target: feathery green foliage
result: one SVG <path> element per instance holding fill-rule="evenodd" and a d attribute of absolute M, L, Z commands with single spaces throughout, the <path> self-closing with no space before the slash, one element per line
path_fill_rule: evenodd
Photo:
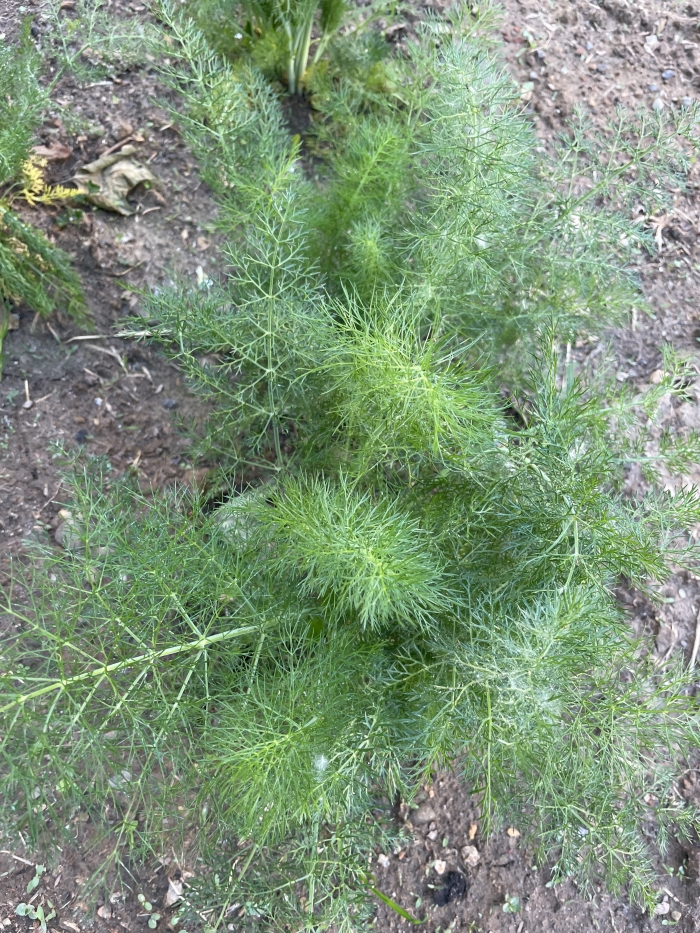
<path fill-rule="evenodd" d="M 32 834 L 59 827 L 75 805 L 108 820 L 119 844 L 143 854 L 196 824 L 203 857 L 221 867 L 192 892 L 189 906 L 215 905 L 214 929 L 243 905 L 250 928 L 353 931 L 367 928 L 371 849 L 386 833 L 395 796 L 410 802 L 437 767 L 455 766 L 480 798 L 488 824 L 514 818 L 553 863 L 555 875 L 628 886 L 635 900 L 651 906 L 655 879 L 642 823 L 653 818 L 663 831 L 689 831 L 696 815 L 679 800 L 671 778 L 699 736 L 688 676 L 676 666 L 648 662 L 648 646 L 631 638 L 613 593 L 619 579 L 648 592 L 675 567 L 696 560 L 696 546 L 684 530 L 700 519 L 697 492 L 622 494 L 627 464 L 641 462 L 649 478 L 666 463 L 680 470 L 699 457 L 697 436 L 658 440 L 654 414 L 662 398 L 682 391 L 688 371 L 668 352 L 662 383 L 638 397 L 593 372 L 576 375 L 557 350 L 557 340 L 598 317 L 603 288 L 627 288 L 617 260 L 597 261 L 635 226 L 595 205 L 599 195 L 626 196 L 621 148 L 639 176 L 681 166 L 681 146 L 664 123 L 622 122 L 611 155 L 590 148 L 580 126 L 554 162 L 534 161 L 531 135 L 504 77 L 463 8 L 446 22 L 431 21 L 405 61 L 394 62 L 391 94 L 355 81 L 329 80 L 318 138 L 326 169 L 311 181 L 273 90 L 253 66 L 222 62 L 192 25 L 172 15 L 169 80 L 183 92 L 182 124 L 220 201 L 231 271 L 223 283 L 162 291 L 147 302 L 150 328 L 216 405 L 208 440 L 225 465 L 218 504 L 181 490 L 143 497 L 135 483 L 96 463 L 75 474 L 65 553 L 48 550 L 8 603 L 0 679 L 2 794 Z M 515 325 L 528 352 L 515 399 L 505 402 L 494 361 Z M 376 257 L 377 274 L 361 262 L 361 249 Z M 332 127 L 346 129 L 331 150 Z"/>
<path fill-rule="evenodd" d="M 47 4 L 44 15 L 50 25 L 43 41 L 58 65 L 58 77 L 65 70 L 70 71 L 79 81 L 89 81 L 126 72 L 145 62 L 148 51 L 148 42 L 156 40 L 156 30 L 148 20 L 143 21 L 134 16 L 115 16 L 106 0 L 77 0 L 74 6 L 69 9 L 62 7 L 61 0 L 52 0 Z"/>
<path fill-rule="evenodd" d="M 338 66 L 311 79 L 311 127 L 305 141 L 314 156 L 312 185 L 303 176 L 302 163 L 292 178 L 283 166 L 300 155 L 284 124 L 283 113 L 270 87 L 259 88 L 246 60 L 229 63 L 217 56 L 192 24 L 163 9 L 175 42 L 167 47 L 173 67 L 164 70 L 171 84 L 184 95 L 187 107 L 178 117 L 200 157 L 208 182 L 235 211 L 225 211 L 221 222 L 233 232 L 241 214 L 255 224 L 248 200 L 249 153 L 265 152 L 264 161 L 252 167 L 256 176 L 272 157 L 281 171 L 269 175 L 267 185 L 282 185 L 299 205 L 293 223 L 312 260 L 319 262 L 326 288 L 340 298 L 347 287 L 358 291 L 367 304 L 376 288 L 408 286 L 426 323 L 479 339 L 482 353 L 518 342 L 555 316 L 562 331 L 593 330 L 619 319 L 637 293 L 632 272 L 642 249 L 654 248 L 649 227 L 641 222 L 664 203 L 663 182 L 678 183 L 688 165 L 696 129 L 695 108 L 672 113 L 618 112 L 613 124 L 601 134 L 580 113 L 551 158 L 541 154 L 530 122 L 519 111 L 517 91 L 481 33 L 493 23 L 487 11 L 476 20 L 459 4 L 447 22 L 428 19 L 420 40 L 409 43 L 407 55 L 384 60 L 381 80 L 377 82 L 369 38 L 343 38 Z"/>
<path fill-rule="evenodd" d="M 13 181 L 19 176 L 22 164 L 26 158 L 33 139 L 33 134 L 46 103 L 46 95 L 38 85 L 36 78 L 38 67 L 38 56 L 31 43 L 27 23 L 18 46 L 0 45 L 0 187 Z"/>

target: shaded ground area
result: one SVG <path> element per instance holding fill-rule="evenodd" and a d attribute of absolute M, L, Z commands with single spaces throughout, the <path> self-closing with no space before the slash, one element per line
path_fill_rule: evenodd
<path fill-rule="evenodd" d="M 135 190 L 132 200 L 137 213 L 128 218 L 97 209 L 77 212 L 74 223 L 69 208 L 19 208 L 26 220 L 42 228 L 52 241 L 70 253 L 82 278 L 93 322 L 80 329 L 60 314 L 47 323 L 35 318 L 30 309 L 21 309 L 17 328 L 4 340 L 5 362 L 0 397 L 0 572 L 7 574 L 7 557 L 20 552 L 25 535 L 51 533 L 58 523 L 62 497 L 56 474 L 55 443 L 70 449 L 83 445 L 88 453 L 107 456 L 117 474 L 128 468 L 138 471 L 143 487 L 193 478 L 187 455 L 188 438 L 178 435 L 177 422 L 197 423 L 204 409 L 188 392 L 176 368 L 151 347 L 116 339 L 114 323 L 130 313 L 139 314 L 139 298 L 131 289 L 154 288 L 178 275 L 193 282 L 216 271 L 214 238 L 208 231 L 215 210 L 166 112 L 154 103 L 161 90 L 147 71 L 123 75 L 118 82 L 98 81 L 83 90 L 69 75 L 60 81 L 54 94 L 55 108 L 40 134 L 42 145 L 70 156 L 49 162 L 49 181 L 64 183 L 80 168 L 121 143 L 136 146 L 135 157 L 150 167 L 159 180 L 159 190 Z"/>

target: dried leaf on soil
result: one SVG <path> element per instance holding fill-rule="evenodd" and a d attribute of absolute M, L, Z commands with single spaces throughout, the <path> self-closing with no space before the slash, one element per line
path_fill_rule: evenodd
<path fill-rule="evenodd" d="M 176 903 L 182 896 L 183 890 L 183 882 L 180 880 L 168 879 L 168 890 L 165 896 L 164 906 L 169 907 Z"/>
<path fill-rule="evenodd" d="M 50 161 L 60 161 L 69 158 L 73 152 L 72 148 L 64 144 L 57 141 L 51 141 L 49 146 L 40 145 L 33 148 L 33 151 L 36 156 Z"/>
<path fill-rule="evenodd" d="M 76 174 L 73 180 L 92 203 L 106 210 L 129 216 L 135 213 L 135 209 L 127 200 L 128 194 L 141 184 L 155 187 L 159 186 L 159 180 L 149 168 L 137 160 L 130 158 L 137 150 L 130 144 L 117 153 L 112 153 L 84 166 Z"/>

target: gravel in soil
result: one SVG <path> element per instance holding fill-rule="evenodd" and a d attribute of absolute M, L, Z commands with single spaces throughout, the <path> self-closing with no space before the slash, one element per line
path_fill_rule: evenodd
<path fill-rule="evenodd" d="M 140 876 L 125 874 L 129 883 L 109 887 L 92 885 L 92 875 L 107 851 L 94 843 L 93 835 L 83 820 L 76 822 L 76 845 L 60 854 L 59 858 L 44 865 L 9 850 L 0 852 L 0 928 L 9 931 L 26 931 L 41 927 L 29 917 L 19 918 L 15 911 L 17 904 L 24 903 L 35 907 L 42 906 L 49 930 L 79 933 L 84 930 L 96 930 L 102 933 L 150 933 L 149 921 L 156 913 L 158 928 L 163 929 L 176 912 L 177 898 L 191 873 L 182 868 L 172 856 L 164 856 Z M 53 911 L 55 916 L 48 919 Z"/>
<path fill-rule="evenodd" d="M 0 573 L 7 573 L 9 555 L 21 555 L 24 536 L 55 534 L 63 501 L 50 445 L 57 442 L 107 456 L 116 471 L 137 470 L 145 487 L 197 479 L 187 457 L 188 439 L 177 430 L 177 416 L 197 424 L 206 408 L 188 392 L 176 368 L 154 349 L 115 338 L 114 322 L 128 313 L 139 314 L 138 288 L 157 287 L 176 274 L 194 281 L 216 273 L 216 236 L 210 232 L 215 208 L 166 112 L 153 101 L 163 92 L 148 67 L 138 67 L 111 80 L 83 84 L 66 75 L 55 88 L 55 105 L 40 134 L 44 146 L 65 146 L 71 154 L 50 164 L 50 181 L 61 182 L 119 142 L 137 145 L 137 157 L 158 175 L 164 204 L 154 192 L 135 191 L 131 218 L 90 210 L 78 224 L 57 225 L 61 209 L 26 212 L 57 244 L 72 254 L 83 280 L 94 323 L 82 331 L 60 316 L 45 324 L 21 308 L 18 328 L 7 336 L 5 374 L 0 387 Z M 535 868 L 516 825 L 483 840 L 479 808 L 453 775 L 441 775 L 426 792 L 417 810 L 401 813 L 410 839 L 398 852 L 378 853 L 373 868 L 378 887 L 415 915 L 426 919 L 423 929 L 503 933 L 652 933 L 669 925 L 684 933 L 700 932 L 700 849 L 673 844 L 660 862 L 659 906 L 653 918 L 601 890 L 589 900 L 570 882 L 550 888 L 548 871 Z M 601 125 L 619 104 L 663 108 L 700 96 L 700 4 L 630 0 L 504 0 L 503 38 L 505 55 L 546 149 L 579 104 Z M 50 862 L 45 853 L 27 853 L 22 840 L 0 857 L 0 924 L 9 931 L 29 931 L 34 922 L 14 914 L 18 902 L 54 903 L 57 914 L 48 924 L 53 930 L 113 932 L 150 929 L 139 893 L 162 915 L 157 927 L 163 929 L 172 911 L 167 894 L 188 881 L 187 854 L 141 867 L 89 894 L 89 880 L 106 855 L 84 813 L 75 815 L 75 845 L 55 854 L 33 893 L 26 892 L 37 860 Z M 697 360 L 700 211 L 696 194 L 700 177 L 693 167 L 688 191 L 674 193 L 673 209 L 657 221 L 661 252 L 638 270 L 654 316 L 635 315 L 629 327 L 612 334 L 619 380 L 640 386 L 655 380 L 664 340 Z M 621 587 L 620 600 L 628 609 L 635 632 L 653 635 L 658 657 L 691 653 L 700 602 L 700 583 L 688 572 L 668 582 L 661 608 Z M 700 386 L 693 384 L 685 399 L 666 406 L 665 427 L 700 427 Z M 21 17 L 19 3 L 7 0 L 0 4 L 0 32 L 13 37 Z M 409 928 L 409 923 L 380 903 L 375 929 L 384 933 Z M 417 3 L 387 38 L 400 43 L 424 7 Z M 700 805 L 700 781 L 693 771 L 680 779 L 681 791 Z M 573 349 L 580 361 L 604 349 L 596 341 Z M 669 479 L 669 485 L 700 480 L 700 466 L 693 476 Z M 639 481 L 631 472 L 630 489 Z"/>

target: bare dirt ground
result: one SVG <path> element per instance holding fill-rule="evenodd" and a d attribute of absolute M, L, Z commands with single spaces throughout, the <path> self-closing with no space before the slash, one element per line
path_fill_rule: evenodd
<path fill-rule="evenodd" d="M 27 210 L 28 216 L 75 258 L 94 318 L 88 329 L 78 329 L 62 317 L 43 324 L 27 309 L 20 309 L 19 327 L 6 340 L 5 376 L 0 384 L 0 577 L 7 574 L 10 556 L 21 557 L 24 537 L 54 534 L 63 500 L 52 443 L 108 456 L 116 472 L 135 469 L 145 487 L 195 479 L 186 436 L 178 430 L 177 417 L 196 424 L 205 410 L 159 351 L 115 338 L 114 321 L 140 309 L 136 289 L 156 287 L 177 274 L 191 280 L 217 272 L 216 238 L 209 229 L 216 210 L 166 112 L 158 104 L 157 78 L 146 62 L 103 82 L 79 82 L 67 74 L 55 88 L 53 108 L 40 133 L 40 143 L 62 143 L 72 154 L 51 164 L 51 181 L 66 181 L 81 166 L 127 138 L 158 177 L 163 201 L 152 192 L 136 192 L 132 218 L 89 210 L 79 224 L 58 225 L 60 209 Z M 398 852 L 380 853 L 373 868 L 380 888 L 425 922 L 425 931 L 463 930 L 472 933 L 652 933 L 670 925 L 685 933 L 700 932 L 700 847 L 674 845 L 659 861 L 659 906 L 653 918 L 602 890 L 589 900 L 570 882 L 552 888 L 547 869 L 536 869 L 516 825 L 484 840 L 477 806 L 452 776 L 442 776 L 427 790 L 418 810 L 406 816 L 413 841 Z M 617 104 L 668 107 L 700 96 L 700 4 L 622 0 L 504 0 L 503 40 L 505 56 L 546 148 L 579 103 L 603 124 Z M 107 933 L 148 931 L 147 917 L 136 895 L 143 894 L 163 914 L 157 929 L 165 930 L 169 914 L 162 906 L 170 878 L 177 882 L 199 868 L 172 854 L 86 896 L 90 876 L 98 869 L 105 849 L 79 814 L 75 818 L 75 846 L 53 855 L 28 852 L 21 837 L 7 842 L 12 848 L 0 853 L 0 922 L 5 930 L 28 932 L 33 923 L 14 914 L 39 861 L 50 865 L 37 888 L 38 903 L 50 899 L 57 910 L 50 929 Z M 638 270 L 654 314 L 635 316 L 630 326 L 613 334 L 619 379 L 640 386 L 655 378 L 664 340 L 697 360 L 700 317 L 697 294 L 700 277 L 700 175 L 694 167 L 687 192 L 676 191 L 673 210 L 655 221 L 661 252 Z M 673 579 L 664 590 L 665 604 L 657 608 L 633 593 L 620 592 L 636 631 L 653 635 L 659 657 L 692 650 L 700 597 L 700 583 L 690 573 Z M 669 427 L 700 427 L 700 385 L 689 386 L 686 400 L 668 407 L 664 418 Z M 13 36 L 23 15 L 32 13 L 39 38 L 46 27 L 38 6 L 0 0 L 0 33 Z M 409 923 L 381 905 L 374 928 L 381 933 L 409 928 Z M 700 785 L 694 771 L 680 778 L 680 791 L 700 805 Z M 144 16 L 141 2 L 117 4 L 123 16 Z M 414 3 L 403 17 L 406 32 L 424 7 Z M 580 358 L 598 352 L 598 343 L 576 348 Z"/>
<path fill-rule="evenodd" d="M 154 103 L 159 94 L 154 76 L 144 70 L 82 85 L 68 74 L 57 83 L 49 116 L 39 135 L 39 143 L 69 156 L 49 162 L 47 180 L 65 184 L 78 169 L 121 143 L 135 146 L 134 157 L 147 165 L 159 180 L 159 190 L 134 192 L 135 215 L 124 217 L 98 209 L 83 211 L 77 222 L 64 224 L 66 208 L 18 208 L 26 220 L 43 229 L 52 241 L 71 254 L 82 279 L 93 321 L 82 329 L 60 314 L 47 323 L 35 318 L 30 308 L 21 308 L 18 329 L 10 331 L 5 341 L 5 366 L 0 391 L 0 580 L 7 572 L 9 556 L 20 553 L 25 536 L 52 534 L 60 520 L 62 497 L 56 474 L 56 444 L 108 457 L 116 473 L 135 468 L 144 487 L 193 478 L 187 455 L 188 438 L 177 433 L 176 421 L 197 422 L 204 408 L 189 394 L 176 368 L 148 346 L 116 339 L 114 323 L 130 313 L 139 314 L 137 290 L 155 288 L 176 275 L 196 283 L 198 275 L 216 274 L 215 239 L 209 231 L 215 209 L 198 179 L 195 167 L 165 111 Z"/>

